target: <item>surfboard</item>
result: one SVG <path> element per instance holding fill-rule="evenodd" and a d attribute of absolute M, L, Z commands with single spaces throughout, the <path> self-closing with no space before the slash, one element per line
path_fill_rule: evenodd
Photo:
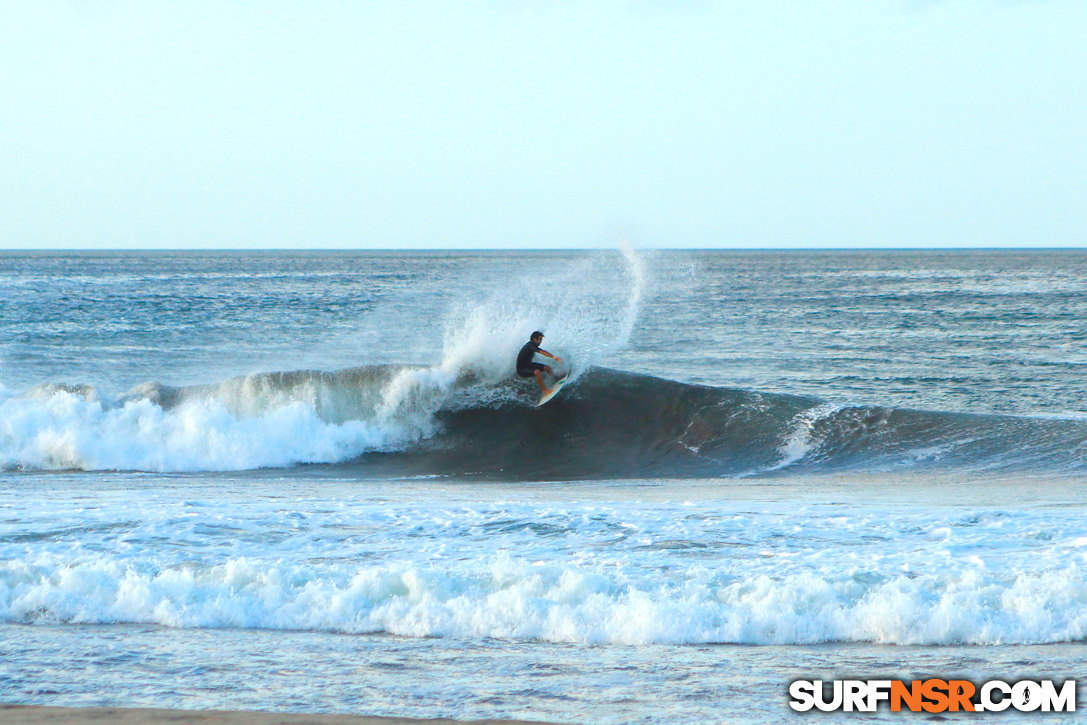
<path fill-rule="evenodd" d="M 536 407 L 540 407 L 555 397 L 562 388 L 568 379 L 568 375 L 564 375 L 552 384 L 550 392 L 546 395 L 542 395 Z"/>

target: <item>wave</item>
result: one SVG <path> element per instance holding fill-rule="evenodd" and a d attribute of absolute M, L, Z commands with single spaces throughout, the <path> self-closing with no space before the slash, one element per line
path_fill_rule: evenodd
<path fill-rule="evenodd" d="M 234 558 L 222 562 L 153 566 L 107 558 L 70 562 L 49 554 L 0 564 L 0 622 L 87 624 L 153 624 L 178 628 L 245 628 L 391 634 L 416 637 L 479 637 L 597 644 L 702 643 L 797 644 L 828 642 L 872 642 L 886 644 L 986 645 L 1087 640 L 1087 622 L 1079 604 L 1087 595 L 1087 587 L 1076 565 L 1041 571 L 976 571 L 855 577 L 845 567 L 838 577 L 805 570 L 776 576 L 722 577 L 705 568 L 691 567 L 680 579 L 655 585 L 632 582 L 614 571 L 529 561 L 503 553 L 447 570 L 409 562 L 315 568 L 312 562 L 296 564 Z"/>
<path fill-rule="evenodd" d="M 706 477 L 791 474 L 796 472 L 957 468 L 1080 473 L 1087 462 L 1087 421 L 969 414 L 836 404 L 814 398 L 703 386 L 603 368 L 578 371 L 561 396 L 543 408 L 535 408 L 535 383 L 514 379 L 509 371 L 482 371 L 466 366 L 420 367 L 389 365 L 353 368 L 335 372 L 301 371 L 240 376 L 219 384 L 182 387 L 145 384 L 112 401 L 86 385 L 46 385 L 0 400 L 0 466 L 7 470 L 225 471 L 329 463 L 374 477 L 434 475 L 551 479 L 629 477 Z"/>
<path fill-rule="evenodd" d="M 445 410 L 436 416 L 442 432 L 405 451 L 390 452 L 371 458 L 372 463 L 382 459 L 421 473 L 466 472 L 540 479 L 610 477 L 707 477 L 764 475 L 857 470 L 929 470 L 953 467 L 982 471 L 1025 470 L 1075 474 L 1087 469 L 1087 424 L 1081 421 L 966 414 L 829 403 L 815 398 L 702 386 L 605 369 L 595 369 L 547 407 L 529 411 L 514 403 Z"/>

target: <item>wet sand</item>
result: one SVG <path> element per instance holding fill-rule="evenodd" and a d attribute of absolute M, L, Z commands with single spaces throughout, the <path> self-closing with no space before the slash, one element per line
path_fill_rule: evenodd
<path fill-rule="evenodd" d="M 500 720 L 484 720 L 462 721 L 446 719 L 423 719 L 343 715 L 281 713 L 250 711 L 215 711 L 133 708 L 75 708 L 13 705 L 0 705 L 0 721 L 7 725 L 81 725 L 85 723 L 120 725 L 244 725 L 519 725 L 529 725 L 528 721 Z"/>

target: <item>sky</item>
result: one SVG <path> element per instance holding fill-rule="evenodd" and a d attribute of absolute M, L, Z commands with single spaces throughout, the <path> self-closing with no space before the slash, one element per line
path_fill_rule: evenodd
<path fill-rule="evenodd" d="M 509 0 L 302 1 L 0 0 L 0 248 L 148 249 L 237 248 L 590 248 L 627 244 L 665 248 L 1087 246 L 1087 4 L 1081 0 L 758 0 L 722 2 Z"/>

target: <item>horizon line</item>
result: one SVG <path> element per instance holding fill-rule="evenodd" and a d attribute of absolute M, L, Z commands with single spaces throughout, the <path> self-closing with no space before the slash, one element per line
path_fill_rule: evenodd
<path fill-rule="evenodd" d="M 318 252 L 323 253 L 374 252 L 388 253 L 393 252 L 499 252 L 522 253 L 619 251 L 625 248 L 617 245 L 593 247 L 522 248 L 500 247 L 324 247 L 317 248 L 297 247 L 234 247 L 220 248 L 188 247 L 166 248 L 140 247 L 125 248 L 117 247 L 86 248 L 74 247 L 0 248 L 0 254 L 15 253 L 84 253 L 107 252 L 192 252 L 215 253 L 250 252 Z M 633 246 L 636 251 L 696 252 L 901 252 L 1016 251 L 1056 251 L 1087 250 L 1087 244 L 1078 245 L 1030 246 L 954 246 L 944 247 L 926 246 L 862 247 L 654 247 Z"/>

